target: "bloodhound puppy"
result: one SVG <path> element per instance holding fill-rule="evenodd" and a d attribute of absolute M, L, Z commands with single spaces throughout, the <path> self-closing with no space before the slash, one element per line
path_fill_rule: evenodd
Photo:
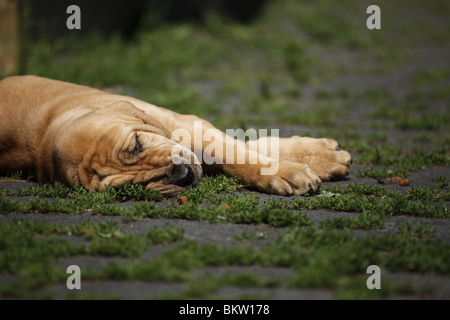
<path fill-rule="evenodd" d="M 109 187 L 119 188 L 127 183 L 144 184 L 148 190 L 156 190 L 169 195 L 185 191 L 199 182 L 204 172 L 221 172 L 239 177 L 245 184 L 262 192 L 283 195 L 296 195 L 317 191 L 322 181 L 345 178 L 349 173 L 351 158 L 349 153 L 341 149 L 336 140 L 304 138 L 296 136 L 290 138 L 262 137 L 255 141 L 245 142 L 222 132 L 206 121 L 193 115 L 182 115 L 131 97 L 114 94 L 84 86 L 32 76 L 17 76 L 0 80 L 0 170 L 29 170 L 42 182 L 60 181 L 75 187 L 81 186 L 89 190 L 102 191 Z"/>

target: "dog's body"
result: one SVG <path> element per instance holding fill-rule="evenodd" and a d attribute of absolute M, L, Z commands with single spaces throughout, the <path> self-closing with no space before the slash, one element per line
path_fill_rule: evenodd
<path fill-rule="evenodd" d="M 250 144 L 229 137 L 204 120 L 192 115 L 181 115 L 171 111 L 130 97 L 113 94 L 83 86 L 32 76 L 6 78 L 0 82 L 0 170 L 12 170 L 27 169 L 35 173 L 38 181 L 61 181 L 73 186 L 82 186 L 88 189 L 101 191 L 108 187 L 120 187 L 129 182 L 145 184 L 149 190 L 157 190 L 166 194 L 179 193 L 196 184 L 201 178 L 203 172 L 199 155 L 208 156 L 216 161 L 208 165 L 208 172 L 215 171 L 237 176 L 250 186 L 264 192 L 285 195 L 298 195 L 319 188 L 321 180 L 338 179 L 348 176 L 351 159 L 349 152 L 342 151 L 335 140 L 293 137 L 289 138 L 260 138 L 258 151 Z M 174 150 L 182 144 L 191 151 L 183 150 L 183 158 L 192 160 L 190 164 L 174 162 Z M 191 137 L 200 134 L 201 138 L 174 140 L 172 133 L 181 129 Z M 261 170 L 273 165 L 278 169 L 272 174 L 261 174 Z M 274 144 L 279 145 L 279 155 L 267 153 Z M 226 157 L 230 145 L 233 151 L 235 162 Z M 237 156 L 245 152 L 245 164 L 239 163 Z M 211 142 L 220 147 L 211 148 Z"/>

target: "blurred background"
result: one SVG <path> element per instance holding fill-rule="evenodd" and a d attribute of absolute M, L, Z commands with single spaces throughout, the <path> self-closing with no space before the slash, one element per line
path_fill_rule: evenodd
<path fill-rule="evenodd" d="M 95 1 L 83 0 L 74 1 L 70 0 L 0 0 L 1 42 L 2 47 L 1 56 L 1 69 L 2 75 L 14 72 L 18 68 L 20 57 L 26 60 L 23 50 L 29 44 L 38 39 L 44 39 L 50 41 L 68 37 L 75 37 L 79 40 L 87 38 L 95 34 L 103 37 L 118 36 L 125 40 L 132 40 L 136 35 L 144 30 L 152 30 L 167 24 L 193 23 L 199 25 L 204 24 L 210 15 L 222 16 L 226 19 L 247 23 L 260 14 L 266 0 L 249 0 L 244 2 L 236 0 L 133 0 L 126 1 L 116 0 L 99 0 Z M 66 9 L 75 4 L 82 10 L 82 28 L 75 32 L 66 27 L 66 22 L 71 15 Z M 24 64 L 19 66 L 25 68 Z M 21 72 L 26 72 L 24 68 Z"/>
<path fill-rule="evenodd" d="M 450 140 L 448 131 L 450 91 L 449 87 L 450 27 L 448 16 L 450 2 L 446 0 L 425 1 L 311 0 L 168 0 L 89 1 L 85 0 L 0 0 L 0 78 L 16 74 L 32 74 L 91 86 L 130 96 L 183 113 L 192 113 L 206 118 L 222 129 L 236 127 L 246 129 L 250 127 L 279 128 L 282 136 L 292 135 L 329 136 L 339 139 L 352 152 L 368 154 L 375 145 L 387 145 L 389 156 L 396 157 L 407 148 L 447 145 Z M 381 10 L 381 30 L 369 30 L 366 26 L 368 5 L 377 4 Z M 81 29 L 69 30 L 65 24 L 71 15 L 65 12 L 70 4 L 80 6 Z"/>

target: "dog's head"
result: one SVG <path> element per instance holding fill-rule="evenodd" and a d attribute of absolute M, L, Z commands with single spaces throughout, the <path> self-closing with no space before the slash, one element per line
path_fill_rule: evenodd
<path fill-rule="evenodd" d="M 129 102 L 119 101 L 108 106 L 88 113 L 74 120 L 61 130 L 56 140 L 53 156 L 57 176 L 74 186 L 82 186 L 91 190 L 102 191 L 109 187 L 121 187 L 127 183 L 144 184 L 148 190 L 157 190 L 164 194 L 175 194 L 185 191 L 197 183 L 202 175 L 201 166 L 195 162 L 195 156 L 192 152 L 189 157 L 194 160 L 187 164 L 173 160 L 174 148 L 180 147 L 175 141 L 171 140 L 171 135 L 159 122 Z M 184 149 L 183 152 L 190 152 Z"/>

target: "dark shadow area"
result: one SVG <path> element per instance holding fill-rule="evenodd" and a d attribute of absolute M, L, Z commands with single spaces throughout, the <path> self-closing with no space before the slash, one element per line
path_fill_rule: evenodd
<path fill-rule="evenodd" d="M 99 0 L 95 1 L 83 0 L 22 0 L 21 4 L 29 18 L 28 23 L 29 35 L 31 40 L 44 36 L 51 39 L 70 35 L 71 31 L 66 26 L 66 21 L 72 14 L 66 12 L 69 5 L 77 5 L 81 11 L 81 30 L 77 30 L 77 35 L 82 37 L 94 32 L 106 35 L 119 34 L 125 37 L 131 37 L 137 29 L 152 29 L 168 23 L 190 22 L 203 24 L 208 14 L 213 14 L 231 20 L 243 23 L 248 23 L 262 12 L 263 7 L 267 0 L 250 0 L 246 1 L 230 0 L 216 0 L 212 1 L 202 0 L 131 0 L 127 1 L 113 0 Z"/>

